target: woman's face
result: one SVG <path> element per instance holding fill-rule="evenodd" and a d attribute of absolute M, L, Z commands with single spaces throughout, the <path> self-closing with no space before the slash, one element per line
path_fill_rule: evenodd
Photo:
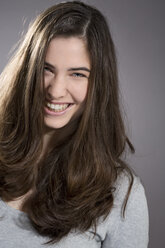
<path fill-rule="evenodd" d="M 57 129 L 63 127 L 68 123 L 75 113 L 79 113 L 86 96 L 90 72 L 90 60 L 88 52 L 84 41 L 76 37 L 71 37 L 67 38 L 57 37 L 52 40 L 49 45 L 46 55 L 44 71 L 44 89 L 46 97 L 46 100 L 44 108 L 44 120 L 45 124 L 48 128 Z"/>

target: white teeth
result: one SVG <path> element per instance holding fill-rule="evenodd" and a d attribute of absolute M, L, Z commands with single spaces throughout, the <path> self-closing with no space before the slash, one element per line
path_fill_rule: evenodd
<path fill-rule="evenodd" d="M 47 107 L 52 110 L 56 112 L 62 111 L 66 109 L 69 105 L 70 104 L 57 104 L 47 103 Z"/>

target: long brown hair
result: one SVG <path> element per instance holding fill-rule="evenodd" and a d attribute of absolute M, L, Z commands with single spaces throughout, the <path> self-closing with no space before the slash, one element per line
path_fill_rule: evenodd
<path fill-rule="evenodd" d="M 127 145 L 133 153 L 134 149 L 126 134 L 119 103 L 119 95 L 117 65 L 114 46 L 107 23 L 103 15 L 95 8 L 81 2 L 74 1 L 59 4 L 51 7 L 39 15 L 31 26 L 17 52 L 0 77 L 1 102 L 0 109 L 0 196 L 7 201 L 17 198 L 32 190 L 32 192 L 25 201 L 22 209 L 27 212 L 32 224 L 40 234 L 49 236 L 53 242 L 58 241 L 73 229 L 85 231 L 92 227 L 96 228 L 99 217 L 108 215 L 113 205 L 113 198 L 114 184 L 121 171 L 126 170 L 130 176 L 130 186 L 126 197 L 125 208 L 133 180 L 132 172 L 122 157 Z M 43 118 L 44 93 L 41 88 L 46 51 L 51 40 L 56 36 L 69 37 L 74 36 L 83 39 L 86 43 L 91 58 L 91 71 L 84 109 L 82 115 L 75 121 L 71 123 L 73 127 L 63 140 L 56 142 L 56 134 L 51 141 L 51 147 L 39 161 L 43 145 L 43 131 L 44 127 Z M 65 133 L 65 127 L 60 131 Z"/>

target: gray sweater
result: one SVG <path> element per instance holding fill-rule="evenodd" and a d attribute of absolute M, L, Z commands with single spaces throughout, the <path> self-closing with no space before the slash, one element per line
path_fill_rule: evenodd
<path fill-rule="evenodd" d="M 122 217 L 121 213 L 121 209 L 124 198 L 128 188 L 128 180 L 126 175 L 122 174 L 116 183 L 116 187 L 114 205 L 108 217 L 103 221 L 101 217 L 97 229 L 97 233 L 94 238 L 92 229 L 91 229 L 84 233 L 72 232 L 59 242 L 53 245 L 44 245 L 48 238 L 40 236 L 32 227 L 26 214 L 9 206 L 0 199 L 0 248 L 47 248 L 86 248 L 147 248 L 148 244 L 148 228 L 149 224 L 148 219 L 148 209 L 144 189 L 138 177 L 135 177 L 133 187 L 126 207 L 125 218 Z"/>

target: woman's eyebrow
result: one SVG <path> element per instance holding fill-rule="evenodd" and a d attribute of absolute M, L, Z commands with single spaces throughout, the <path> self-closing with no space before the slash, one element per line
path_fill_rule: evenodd
<path fill-rule="evenodd" d="M 75 67 L 73 68 L 69 68 L 68 71 L 76 71 L 81 70 L 86 71 L 90 73 L 90 70 L 86 67 Z M 47 62 L 45 62 L 45 66 L 47 66 L 53 69 L 54 71 L 55 69 L 55 67 L 51 64 Z"/>
<path fill-rule="evenodd" d="M 81 70 L 89 72 L 91 71 L 87 68 L 85 67 L 76 67 L 74 68 L 69 68 L 68 71 L 76 71 Z"/>

